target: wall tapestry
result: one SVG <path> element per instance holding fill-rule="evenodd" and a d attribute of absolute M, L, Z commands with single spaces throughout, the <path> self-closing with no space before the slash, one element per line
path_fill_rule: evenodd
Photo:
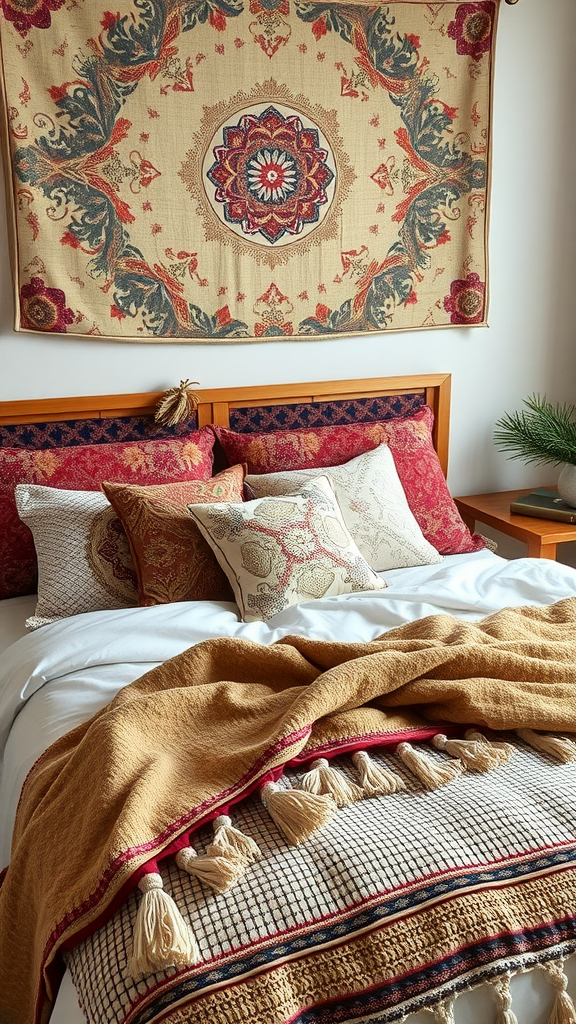
<path fill-rule="evenodd" d="M 123 341 L 218 342 L 312 338 L 486 323 L 487 293 L 486 239 L 491 87 L 497 0 L 470 2 L 299 2 L 295 0 L 0 0 L 5 144 L 11 198 L 17 330 L 69 334 Z"/>

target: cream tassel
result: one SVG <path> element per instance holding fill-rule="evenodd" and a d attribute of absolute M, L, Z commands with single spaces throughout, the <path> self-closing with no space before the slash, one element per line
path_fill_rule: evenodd
<path fill-rule="evenodd" d="M 474 729 L 470 729 L 465 732 L 465 739 L 469 740 L 473 740 L 496 749 L 501 750 L 507 753 L 508 758 L 513 754 L 515 749 L 514 745 L 504 741 L 496 740 L 488 740 L 486 736 Z"/>
<path fill-rule="evenodd" d="M 576 1009 L 573 1001 L 567 990 L 567 978 L 564 972 L 563 959 L 539 965 L 549 982 L 557 991 L 555 1003 L 550 1018 L 549 1024 L 576 1024 Z"/>
<path fill-rule="evenodd" d="M 173 966 L 191 965 L 198 961 L 200 954 L 194 937 L 171 896 L 165 892 L 161 875 L 157 873 L 148 873 L 140 879 L 138 886 L 143 895 L 138 908 L 133 935 L 132 955 L 129 964 L 129 970 L 133 978 L 137 979 L 142 976 Z"/>
<path fill-rule="evenodd" d="M 308 793 L 325 795 L 333 798 L 338 807 L 345 807 L 362 799 L 363 793 L 359 786 L 347 779 L 343 772 L 329 764 L 328 759 L 320 758 L 311 763 L 310 770 L 301 778 L 300 787 Z"/>
<path fill-rule="evenodd" d="M 213 821 L 214 835 L 212 846 L 219 849 L 224 856 L 228 851 L 243 859 L 246 863 L 250 863 L 262 856 L 261 850 L 253 839 L 233 826 L 231 819 L 228 815 L 221 815 Z"/>
<path fill-rule="evenodd" d="M 540 751 L 548 754 L 553 758 L 563 763 L 567 763 L 576 760 L 576 743 L 567 737 L 553 735 L 545 733 L 539 733 L 529 729 L 518 729 L 516 734 L 530 746 Z"/>
<path fill-rule="evenodd" d="M 221 848 L 210 845 L 205 855 L 198 855 L 194 848 L 189 846 L 178 851 L 175 858 L 178 866 L 192 876 L 197 877 L 199 881 L 211 887 L 215 892 L 220 893 L 224 892 L 232 886 L 244 872 L 246 867 L 246 859 L 239 857 L 230 850 L 224 854 Z"/>
<path fill-rule="evenodd" d="M 455 997 L 451 996 L 432 1008 L 432 1011 L 438 1024 L 456 1024 L 454 1014 L 454 1005 Z"/>
<path fill-rule="evenodd" d="M 517 1019 L 512 1009 L 512 999 L 510 989 L 510 973 L 491 981 L 498 1000 L 498 1015 L 496 1020 L 496 1024 L 518 1024 Z"/>
<path fill-rule="evenodd" d="M 359 773 L 361 786 L 365 796 L 369 798 L 381 795 L 388 795 L 406 789 L 405 782 L 399 775 L 376 763 L 366 751 L 358 750 L 352 756 L 352 760 Z"/>
<path fill-rule="evenodd" d="M 465 770 L 461 760 L 448 760 L 443 763 L 438 763 L 422 752 L 414 748 L 410 743 L 402 742 L 397 746 L 397 752 L 406 766 L 423 784 L 427 790 L 433 790 L 451 782 Z"/>
<path fill-rule="evenodd" d="M 290 843 L 296 845 L 304 841 L 312 834 L 328 822 L 337 810 L 337 806 L 330 796 L 315 794 L 296 789 L 284 789 L 274 782 L 269 782 L 261 789 L 261 798 L 274 822 Z"/>
<path fill-rule="evenodd" d="M 193 385 L 198 383 L 187 379 L 180 381 L 179 386 L 168 389 L 162 396 L 157 404 L 154 419 L 156 423 L 162 426 L 171 427 L 188 419 L 199 402 L 198 396 L 190 390 Z"/>
<path fill-rule="evenodd" d="M 470 737 L 466 739 L 449 739 L 445 734 L 438 734 L 433 737 L 431 742 L 435 748 L 461 760 L 467 769 L 476 772 L 483 773 L 495 769 L 509 760 L 509 752 L 492 746 L 487 742 L 482 742 Z"/>

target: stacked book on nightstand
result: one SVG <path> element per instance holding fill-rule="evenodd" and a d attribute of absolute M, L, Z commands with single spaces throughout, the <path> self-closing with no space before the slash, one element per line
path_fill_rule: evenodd
<path fill-rule="evenodd" d="M 576 524 L 576 508 L 567 505 L 559 496 L 557 490 L 550 488 L 540 488 L 529 494 L 520 496 L 511 503 L 510 509 L 512 513 Z"/>

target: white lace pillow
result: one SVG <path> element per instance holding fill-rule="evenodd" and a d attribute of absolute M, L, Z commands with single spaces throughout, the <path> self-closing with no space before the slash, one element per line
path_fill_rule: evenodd
<path fill-rule="evenodd" d="M 15 487 L 15 501 L 20 517 L 32 531 L 38 562 L 38 599 L 35 615 L 25 623 L 32 629 L 63 617 L 85 612 L 137 605 L 136 577 L 127 540 L 119 519 L 104 495 L 98 491 L 74 491 L 32 484 L 20 484 Z"/>
<path fill-rule="evenodd" d="M 323 475 L 307 482 L 297 494 L 257 499 L 240 504 L 232 503 L 190 504 L 188 509 L 229 579 L 244 620 L 266 620 L 288 607 L 312 599 L 352 592 L 383 589 L 386 584 L 367 564 L 347 530 L 329 480 Z"/>
<path fill-rule="evenodd" d="M 376 571 L 442 562 L 442 556 L 425 538 L 409 506 L 389 447 L 384 443 L 377 448 L 359 456 L 342 465 L 327 468 L 323 471 L 331 481 L 347 528 L 368 564 Z M 318 474 L 317 468 L 247 476 L 245 481 L 257 497 L 288 494 L 297 490 L 310 479 Z"/>

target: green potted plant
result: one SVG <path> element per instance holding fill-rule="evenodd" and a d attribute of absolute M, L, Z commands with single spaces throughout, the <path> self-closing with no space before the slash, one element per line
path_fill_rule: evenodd
<path fill-rule="evenodd" d="M 497 422 L 493 442 L 512 459 L 520 459 L 527 463 L 561 465 L 561 470 L 558 481 L 558 492 L 563 501 L 576 508 L 576 406 L 565 403 L 551 403 L 543 396 L 535 394 L 522 401 L 526 409 L 506 414 Z"/>

